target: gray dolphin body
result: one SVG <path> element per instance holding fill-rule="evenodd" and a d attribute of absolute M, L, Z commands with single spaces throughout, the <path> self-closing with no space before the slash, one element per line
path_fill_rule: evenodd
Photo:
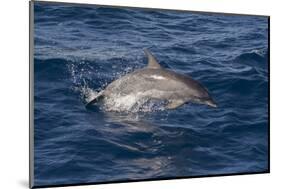
<path fill-rule="evenodd" d="M 174 109 L 186 103 L 190 102 L 208 105 L 212 107 L 217 107 L 217 106 L 206 88 L 197 81 L 186 75 L 181 74 L 162 68 L 153 55 L 147 50 L 143 50 L 148 58 L 148 66 L 142 69 L 137 70 L 122 77 L 116 80 L 111 83 L 93 99 L 86 105 L 88 106 L 96 102 L 101 101 L 109 106 L 115 106 L 119 111 L 128 110 L 137 104 L 141 104 L 146 102 L 149 100 L 160 100 L 165 101 L 165 109 Z"/>

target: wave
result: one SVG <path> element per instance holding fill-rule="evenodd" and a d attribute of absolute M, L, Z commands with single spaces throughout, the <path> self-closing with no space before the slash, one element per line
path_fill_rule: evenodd
<path fill-rule="evenodd" d="M 45 80 L 59 80 L 64 79 L 73 82 L 68 86 L 74 93 L 79 94 L 80 99 L 86 104 L 96 97 L 99 91 L 103 90 L 110 82 L 140 67 L 137 60 L 131 65 L 125 64 L 131 60 L 124 57 L 117 58 L 108 56 L 106 60 L 100 59 L 92 61 L 83 60 L 79 59 L 75 60 L 57 59 L 48 59 L 44 60 L 40 59 L 35 59 L 35 66 L 36 76 L 40 75 Z M 212 61 L 213 60 L 200 61 L 196 61 L 199 69 L 192 72 L 192 76 L 194 76 L 210 87 L 207 88 L 214 90 L 221 91 L 237 91 L 238 95 L 251 93 L 267 87 L 267 81 L 266 72 L 259 72 L 252 64 L 256 61 L 262 64 L 261 59 L 266 64 L 265 60 L 268 52 L 264 49 L 260 49 L 258 50 L 254 50 L 249 53 L 243 53 L 230 62 L 239 62 L 240 66 L 236 64 L 231 65 L 218 69 Z M 104 111 L 121 111 L 144 112 L 163 111 L 167 102 L 163 101 L 156 101 L 149 99 L 136 95 L 121 98 L 115 96 L 114 100 L 106 101 L 108 103 L 100 103 L 101 107 Z M 183 48 L 183 46 L 179 45 L 172 49 L 180 53 L 182 51 L 177 48 Z M 184 64 L 184 62 L 174 62 L 179 66 Z M 117 64 L 115 65 L 108 66 L 114 62 Z M 224 90 L 217 90 L 219 86 Z M 243 64 L 242 60 L 247 63 Z M 206 69 L 210 66 L 210 70 Z M 108 75 L 108 73 L 112 73 L 112 75 Z M 201 71 L 200 69 L 204 67 Z"/>
<path fill-rule="evenodd" d="M 233 61 L 235 62 L 244 63 L 259 63 L 256 65 L 266 65 L 266 64 L 268 61 L 268 49 L 257 49 L 249 52 L 245 52 L 236 57 Z"/>

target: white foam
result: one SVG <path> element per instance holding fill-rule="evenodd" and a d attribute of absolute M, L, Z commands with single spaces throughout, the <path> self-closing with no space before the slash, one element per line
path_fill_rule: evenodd
<path fill-rule="evenodd" d="M 160 110 L 164 110 L 164 107 L 161 107 L 161 102 L 160 105 L 155 107 L 155 102 L 149 100 L 152 100 L 147 96 L 154 96 L 151 94 L 158 94 L 162 92 L 163 91 L 153 90 L 148 90 L 150 91 L 134 93 L 126 95 L 122 95 L 120 94 L 108 97 L 107 96 L 104 100 L 103 108 L 104 107 L 106 111 L 129 112 L 138 112 L 140 111 L 145 112 L 154 111 L 155 109 Z"/>
<path fill-rule="evenodd" d="M 128 95 L 123 96 L 121 95 L 117 95 L 113 97 L 109 97 L 104 100 L 104 105 L 106 109 L 106 110 L 113 111 L 128 111 L 132 109 L 134 105 L 138 102 L 140 98 L 140 94 L 130 94 Z"/>

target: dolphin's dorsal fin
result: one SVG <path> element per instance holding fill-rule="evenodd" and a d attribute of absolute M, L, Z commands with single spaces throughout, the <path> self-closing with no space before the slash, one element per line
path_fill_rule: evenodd
<path fill-rule="evenodd" d="M 147 68 L 152 68 L 156 69 L 161 68 L 160 64 L 157 62 L 156 58 L 152 55 L 150 51 L 146 49 L 144 49 L 144 51 L 148 59 L 148 63 Z"/>

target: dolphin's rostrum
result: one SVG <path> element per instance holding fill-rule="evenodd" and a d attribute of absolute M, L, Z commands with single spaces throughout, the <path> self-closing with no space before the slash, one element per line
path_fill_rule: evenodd
<path fill-rule="evenodd" d="M 167 69 L 162 68 L 153 55 L 146 49 L 144 51 L 148 59 L 148 65 L 144 68 L 125 75 L 109 84 L 106 88 L 98 93 L 87 105 L 87 107 L 99 101 L 106 105 L 111 107 L 110 110 L 121 111 L 130 111 L 130 109 L 138 105 L 139 107 L 149 101 L 160 101 L 165 102 L 164 108 L 169 109 L 173 109 L 190 102 L 208 105 L 212 107 L 217 107 L 217 106 L 206 88 L 197 81 L 186 75 L 180 74 Z"/>

